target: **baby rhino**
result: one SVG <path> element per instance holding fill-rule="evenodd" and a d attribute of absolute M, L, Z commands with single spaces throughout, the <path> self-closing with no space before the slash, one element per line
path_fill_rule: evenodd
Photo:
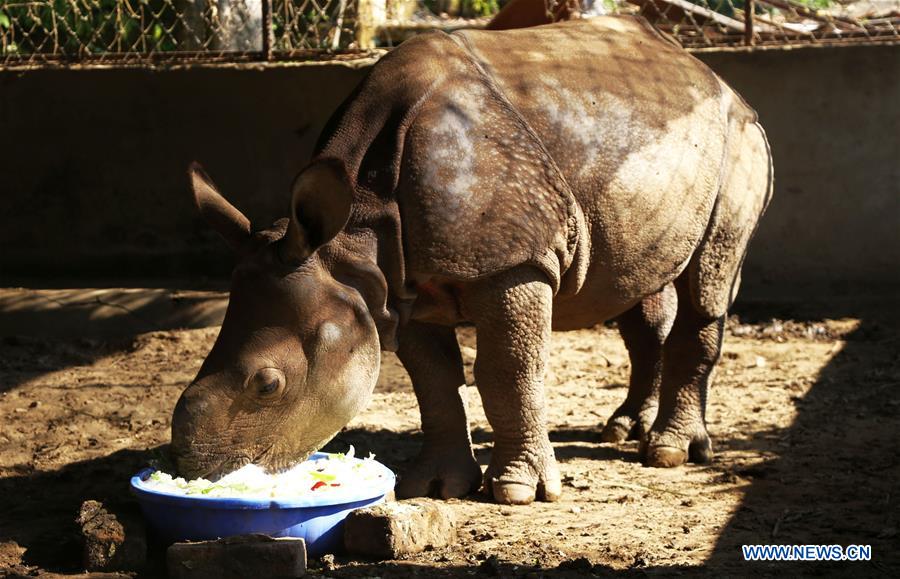
<path fill-rule="evenodd" d="M 767 140 L 754 112 L 713 72 L 638 18 L 604 17 L 519 30 L 425 34 L 408 41 L 381 60 L 325 127 L 314 157 L 293 183 L 290 217 L 254 234 L 246 217 L 224 199 L 198 167 L 192 169 L 193 192 L 200 212 L 238 253 L 230 302 L 220 335 L 197 376 L 176 405 L 172 426 L 173 452 L 182 475 L 214 477 L 251 461 L 277 470 L 298 462 L 325 443 L 368 403 L 379 372 L 380 350 L 395 350 L 410 375 L 420 407 L 424 444 L 415 463 L 398 483 L 397 496 L 460 497 L 482 486 L 497 502 L 519 504 L 559 498 L 561 485 L 545 419 L 544 383 L 551 330 L 577 329 L 616 319 L 633 367 L 628 396 L 601 432 L 604 442 L 639 437 L 644 462 L 657 468 L 710 460 L 713 453 L 704 418 L 709 379 L 720 354 L 725 316 L 735 296 L 748 243 L 771 196 L 772 166 Z M 472 323 L 477 331 L 476 383 L 494 434 L 493 454 L 484 475 L 473 457 L 464 400 L 464 373 L 454 327 Z"/>

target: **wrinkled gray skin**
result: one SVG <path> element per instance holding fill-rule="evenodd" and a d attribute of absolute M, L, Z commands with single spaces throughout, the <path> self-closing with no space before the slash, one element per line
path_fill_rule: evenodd
<path fill-rule="evenodd" d="M 611 443 L 639 436 L 645 463 L 660 468 L 710 460 L 712 452 L 705 422 L 706 391 L 721 348 L 724 318 L 736 293 L 747 244 L 771 196 L 772 167 L 767 142 L 752 110 L 710 70 L 638 19 L 609 17 L 503 32 L 435 33 L 413 38 L 384 58 L 326 126 L 313 162 L 296 179 L 290 219 L 252 236 L 248 221 L 219 195 L 199 170 L 192 174 L 200 213 L 239 251 L 228 312 L 219 338 L 195 380 L 178 402 L 173 421 L 173 449 L 181 474 L 214 476 L 251 460 L 277 469 L 300 461 L 334 435 L 369 399 L 379 370 L 379 349 L 395 350 L 410 374 L 421 410 L 424 445 L 415 464 L 399 481 L 397 495 L 458 497 L 482 486 L 497 502 L 520 504 L 560 497 L 560 479 L 546 427 L 543 391 L 551 329 L 572 330 L 616 318 L 634 368 L 628 396 L 603 429 L 602 439 Z M 454 326 L 474 323 L 479 341 L 474 377 L 495 437 L 492 459 L 483 476 L 473 457 L 467 420 L 463 369 Z"/>

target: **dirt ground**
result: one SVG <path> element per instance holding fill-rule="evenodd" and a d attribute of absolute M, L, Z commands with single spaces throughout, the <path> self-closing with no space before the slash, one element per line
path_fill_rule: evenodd
<path fill-rule="evenodd" d="M 498 507 L 477 496 L 450 502 L 463 522 L 458 544 L 398 561 L 376 563 L 338 558 L 334 565 L 311 561 L 314 574 L 343 577 L 471 576 L 476 575 L 568 577 L 598 575 L 757 575 L 900 576 L 900 444 L 900 337 L 895 314 L 881 307 L 856 317 L 831 319 L 793 307 L 744 310 L 730 321 L 723 356 L 709 402 L 708 419 L 717 454 L 713 464 L 665 470 L 643 468 L 637 460 L 636 442 L 617 446 L 598 443 L 599 428 L 625 395 L 629 363 L 617 331 L 610 326 L 554 335 L 552 370 L 547 393 L 551 436 L 565 482 L 561 502 L 520 507 Z M 172 407 L 213 343 L 218 328 L 146 333 L 121 342 L 3 338 L 0 349 L 0 574 L 75 573 L 80 567 L 80 543 L 74 519 L 82 499 L 94 498 L 128 508 L 127 477 L 165 449 Z M 374 400 L 328 447 L 342 451 L 351 442 L 361 453 L 371 451 L 397 472 L 414 456 L 421 440 L 416 403 L 407 376 L 393 355 L 387 355 Z M 872 544 L 871 563 L 744 563 L 740 544 L 799 544 Z M 469 389 L 477 456 L 483 466 L 489 459 L 491 433 L 474 387 Z M 475 351 L 474 333 L 466 329 L 459 333 L 469 371 Z M 155 547 L 147 577 L 162 573 L 162 549 Z"/>

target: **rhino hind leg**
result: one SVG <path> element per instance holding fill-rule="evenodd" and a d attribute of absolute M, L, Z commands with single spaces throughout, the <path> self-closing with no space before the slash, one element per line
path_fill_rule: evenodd
<path fill-rule="evenodd" d="M 642 455 L 648 466 L 667 467 L 677 466 L 687 461 L 705 463 L 712 459 L 712 447 L 705 420 L 707 395 L 714 368 L 720 355 L 727 312 L 736 296 L 740 280 L 740 272 L 749 242 L 771 198 L 772 186 L 772 163 L 768 145 L 762 127 L 740 115 L 732 118 L 721 186 L 706 234 L 685 271 L 675 282 L 678 298 L 678 309 L 672 330 L 663 347 L 663 369 L 657 418 L 642 445 Z"/>
<path fill-rule="evenodd" d="M 706 424 L 706 402 L 714 368 L 720 356 L 725 316 L 710 317 L 698 310 L 690 298 L 687 280 L 682 276 L 675 283 L 678 293 L 678 311 L 670 334 L 663 347 L 663 367 L 657 416 L 650 430 L 642 441 L 641 453 L 646 465 L 657 467 L 674 467 L 688 461 L 702 463 L 709 462 L 712 457 L 712 447 Z"/>
<path fill-rule="evenodd" d="M 418 456 L 400 479 L 395 490 L 398 498 L 432 496 L 445 499 L 462 497 L 478 489 L 483 474 L 473 455 L 467 414 L 465 377 L 458 342 L 453 328 L 411 321 L 400 330 L 397 354 L 411 378 L 420 409 L 424 443 Z"/>
<path fill-rule="evenodd" d="M 626 440 L 641 440 L 647 435 L 657 415 L 659 389 L 663 373 L 663 346 L 674 322 L 677 309 L 677 295 L 674 285 L 670 283 L 658 292 L 644 299 L 617 319 L 619 330 L 628 351 L 631 365 L 631 373 L 628 392 L 625 400 L 612 415 L 601 432 L 601 441 L 614 443 Z"/>

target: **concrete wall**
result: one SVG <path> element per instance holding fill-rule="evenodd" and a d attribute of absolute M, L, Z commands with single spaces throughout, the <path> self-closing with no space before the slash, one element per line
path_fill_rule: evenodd
<path fill-rule="evenodd" d="M 286 213 L 289 182 L 306 160 L 327 117 L 363 76 L 368 67 L 328 64 L 266 68 L 202 68 L 159 71 L 137 70 L 53 70 L 0 73 L 0 279 L 7 284 L 19 277 L 102 276 L 126 283 L 127 276 L 222 275 L 231 261 L 222 244 L 194 216 L 183 170 L 191 159 L 201 160 L 223 191 L 260 226 Z M 900 283 L 900 48 L 887 46 L 699 54 L 757 109 L 771 141 L 776 166 L 776 196 L 751 250 L 744 276 L 745 293 L 791 293 L 791 289 L 813 286 L 825 292 L 855 287 L 894 287 Z"/>
<path fill-rule="evenodd" d="M 231 262 L 223 244 L 195 215 L 185 172 L 190 161 L 199 160 L 229 198 L 257 225 L 267 225 L 288 212 L 290 182 L 309 158 L 323 124 L 364 75 L 371 61 L 362 67 L 337 64 L 263 68 L 200 68 L 159 71 L 140 69 L 39 70 L 21 73 L 0 72 L 0 197 L 4 206 L 0 214 L 0 270 L 6 276 L 94 276 L 227 275 Z"/>
<path fill-rule="evenodd" d="M 865 289 L 888 289 L 900 286 L 900 68 L 900 46 L 821 48 L 745 53 L 708 53 L 699 56 L 727 81 L 756 109 L 770 141 L 775 165 L 775 195 L 753 243 L 744 271 L 744 288 L 750 292 L 791 293 L 791 288 L 831 293 L 845 293 Z"/>

